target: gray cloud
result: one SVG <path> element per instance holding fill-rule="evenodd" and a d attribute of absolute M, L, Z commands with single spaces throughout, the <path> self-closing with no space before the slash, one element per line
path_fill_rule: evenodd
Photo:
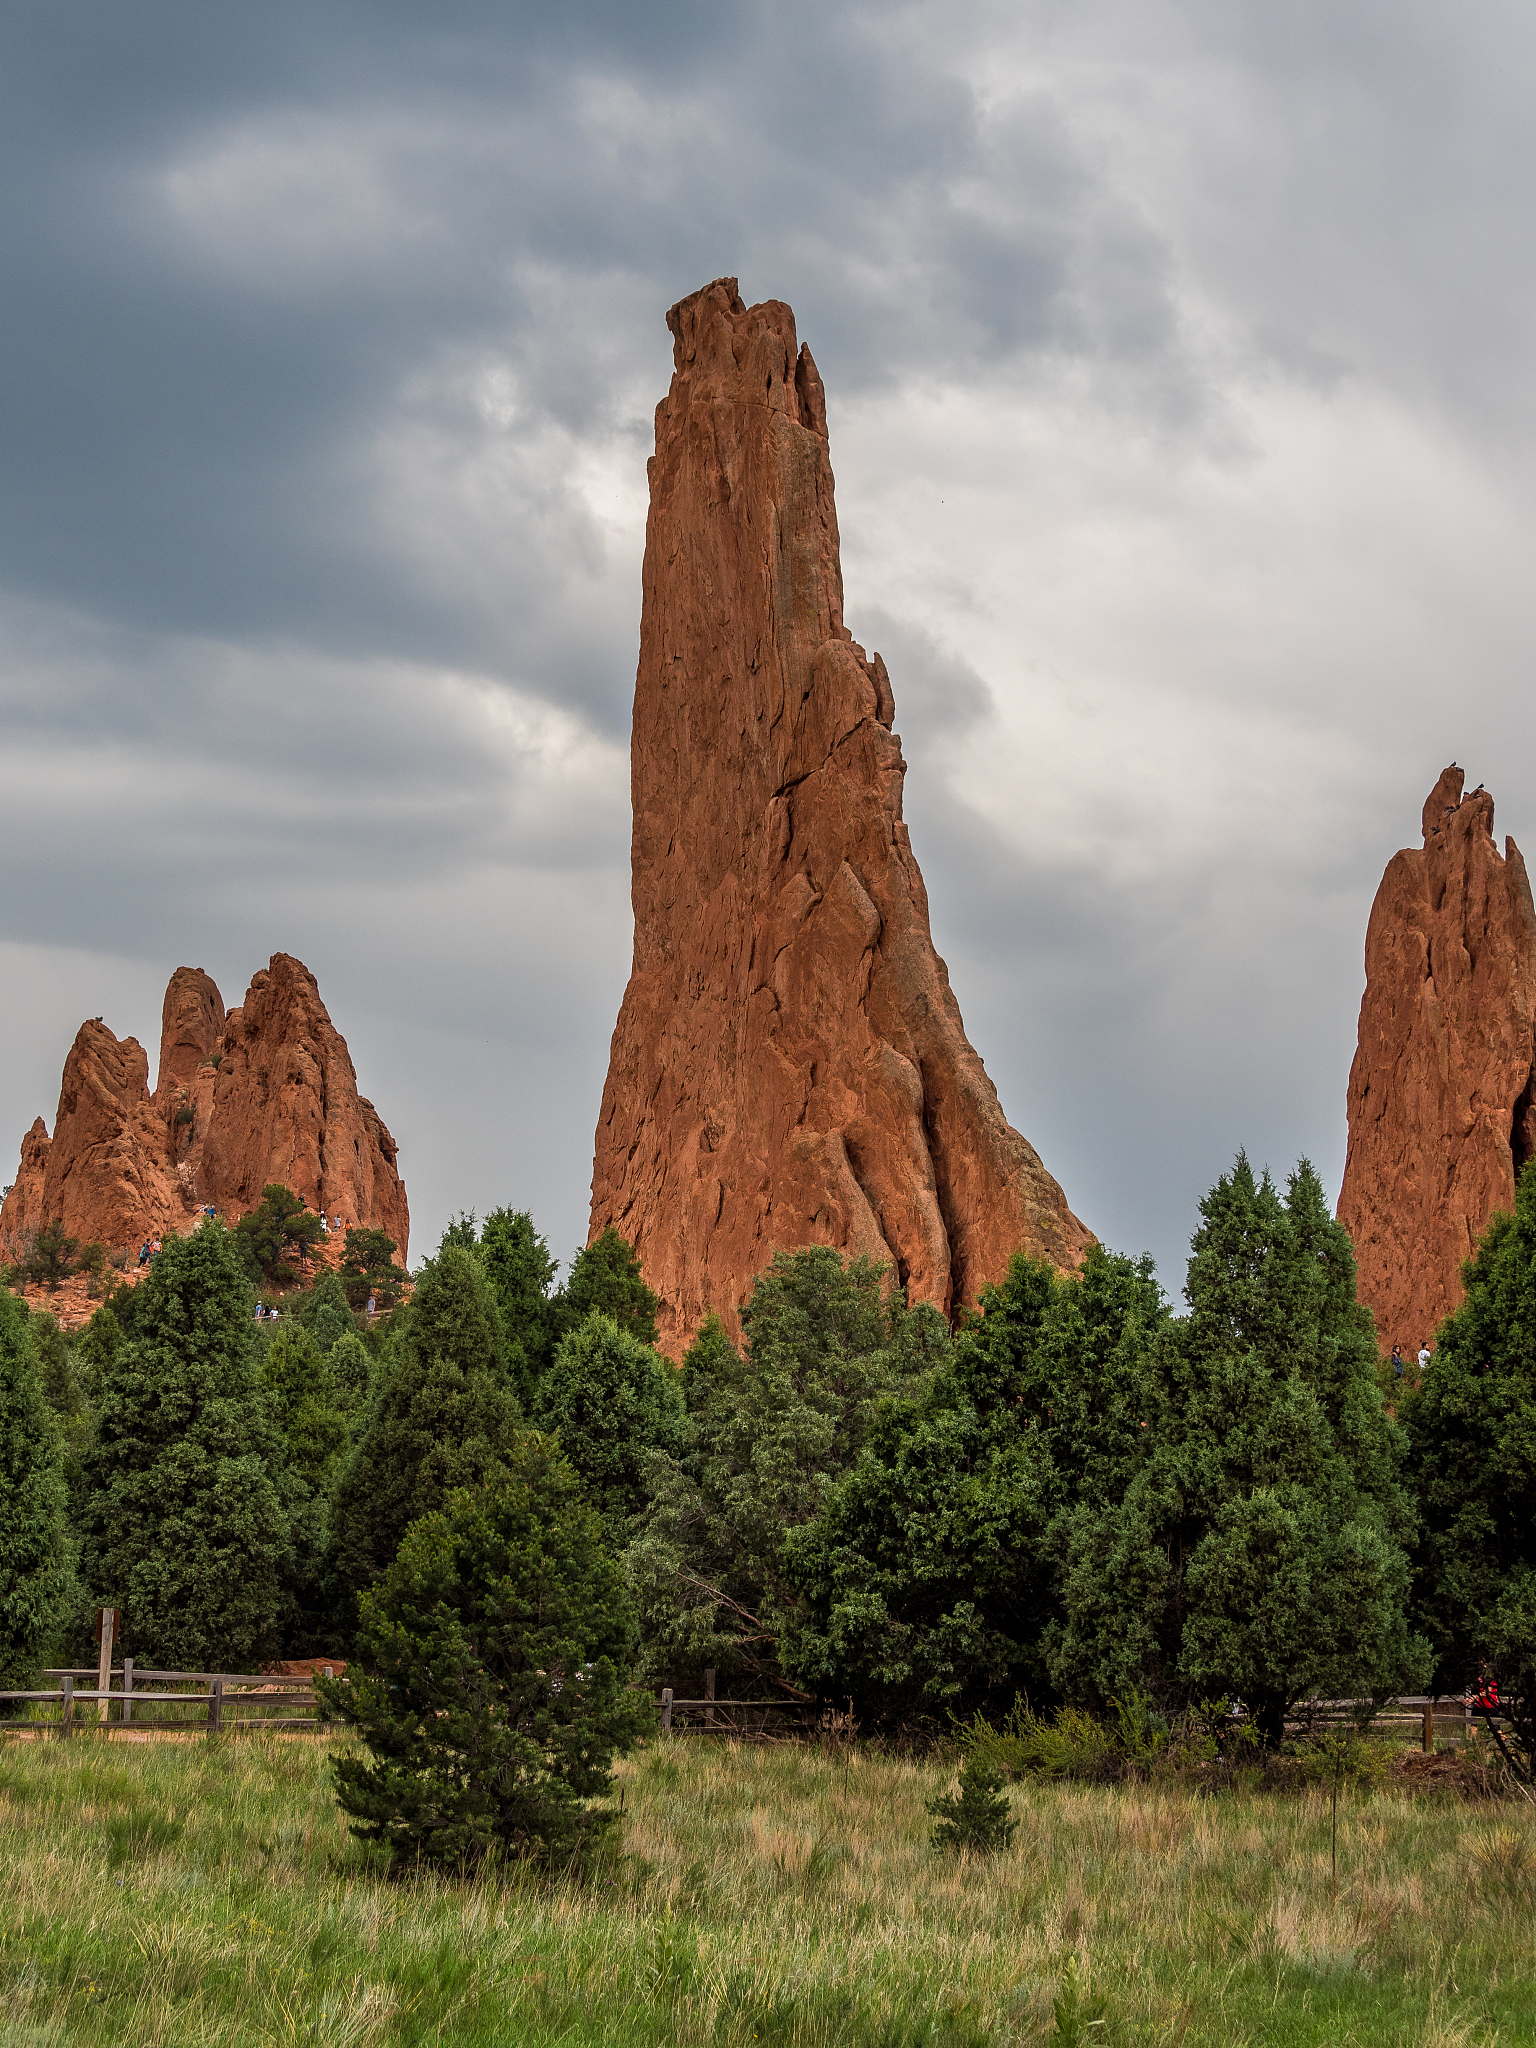
<path fill-rule="evenodd" d="M 1517 835 L 1536 812 L 1536 778 L 1516 744 L 1536 641 L 1525 589 L 1533 515 L 1530 15 L 1505 1 L 1470 15 L 1444 0 L 1241 8 L 1200 0 L 858 8 L 278 4 L 237 15 L 160 0 L 131 10 L 73 0 L 11 24 L 0 96 L 0 252 L 9 282 L 0 376 L 0 1143 L 52 1108 L 64 1047 L 86 1013 L 153 1040 L 163 979 L 183 959 L 209 966 L 231 1001 L 278 946 L 308 960 L 402 1149 L 422 1249 L 455 1207 L 530 1201 L 562 1253 L 578 1241 L 608 1035 L 628 964 L 625 760 L 651 411 L 671 367 L 664 307 L 716 273 L 792 303 L 828 383 L 851 624 L 889 659 L 909 761 L 908 814 L 962 1008 L 1009 1109 L 1104 1236 L 1155 1252 L 1173 1285 L 1197 1196 L 1240 1143 L 1280 1168 L 1304 1150 L 1336 1179 L 1365 914 L 1381 867 L 1453 754 L 1492 784 Z"/>

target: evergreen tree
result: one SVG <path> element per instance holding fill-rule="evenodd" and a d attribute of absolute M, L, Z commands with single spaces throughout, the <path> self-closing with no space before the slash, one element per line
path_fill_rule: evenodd
<path fill-rule="evenodd" d="M 308 1210 L 304 1202 L 283 1184 L 266 1184 L 261 1203 L 237 1222 L 233 1237 L 250 1279 L 278 1288 L 296 1283 L 322 1233 L 319 1215 Z"/>
<path fill-rule="evenodd" d="M 324 1543 L 327 1515 L 348 1440 L 347 1419 L 329 1358 L 302 1325 L 286 1322 L 267 1348 L 259 1378 L 282 1443 L 282 1458 L 274 1474 L 287 1519 L 290 1538 L 282 1626 L 283 1653 L 302 1656 L 325 1648 Z"/>
<path fill-rule="evenodd" d="M 142 1284 L 134 1339 L 117 1347 L 104 1366 L 96 1434 L 85 1461 L 84 1576 L 96 1602 L 124 1610 L 126 1634 L 139 1663 L 167 1668 L 245 1670 L 275 1651 L 289 1531 L 273 1475 L 282 1465 L 282 1447 L 259 1392 L 254 1365 L 252 1293 L 231 1234 L 210 1220 L 188 1239 L 169 1238 Z"/>
<path fill-rule="evenodd" d="M 1464 1303 L 1443 1323 L 1423 1387 L 1404 1402 L 1404 1417 L 1423 1527 L 1416 1553 L 1416 1615 L 1435 1648 L 1435 1689 L 1454 1692 L 1490 1670 L 1536 1738 L 1536 1171 L 1528 1167 L 1519 1182 L 1514 1213 L 1496 1215 L 1464 1274 Z"/>
<path fill-rule="evenodd" d="M 397 1243 L 381 1230 L 370 1228 L 348 1229 L 339 1275 L 349 1306 L 355 1311 L 364 1311 L 371 1299 L 379 1311 L 389 1312 L 401 1301 L 408 1278 L 405 1270 L 393 1262 Z"/>
<path fill-rule="evenodd" d="M 611 1315 L 620 1328 L 648 1346 L 656 1343 L 658 1298 L 645 1282 L 632 1245 L 611 1225 L 593 1243 L 577 1253 L 559 1303 L 560 1331 L 573 1328 L 595 1310 Z"/>
<path fill-rule="evenodd" d="M 646 1504 L 646 1474 L 654 1452 L 681 1453 L 685 1421 L 681 1376 L 669 1361 L 619 1328 L 611 1317 L 596 1311 L 561 1341 L 552 1365 L 540 1383 L 535 1419 L 540 1430 L 558 1434 L 561 1451 L 568 1458 L 601 1516 L 606 1542 L 616 1551 L 628 1541 L 630 1521 Z"/>
<path fill-rule="evenodd" d="M 427 1264 L 418 1280 L 394 1354 L 383 1367 L 376 1397 L 337 1487 L 331 1517 L 330 1551 L 342 1629 L 350 1627 L 354 1595 L 388 1567 L 409 1524 L 443 1506 L 452 1490 L 490 1486 L 500 1478 L 521 1417 L 518 1404 L 504 1374 L 501 1317 L 477 1255 L 454 1245 Z"/>
<path fill-rule="evenodd" d="M 1046 1262 L 1016 1256 L 1003 1283 L 983 1289 L 979 1312 L 919 1391 L 881 1404 L 861 1454 L 814 1518 L 793 1532 L 785 1552 L 808 1607 L 787 1626 L 782 1651 L 790 1677 L 822 1694 L 853 1695 L 865 1723 L 911 1725 L 1006 1708 L 1016 1693 L 1043 1698 L 1052 1691 L 1044 1647 L 1057 1612 L 1051 1542 L 1063 1513 L 1087 1500 L 1111 1501 L 1139 1432 L 1137 1382 L 1147 1349 L 1168 1318 L 1149 1263 L 1121 1258 L 1095 1247 L 1077 1280 L 1062 1279 Z"/>
<path fill-rule="evenodd" d="M 300 1313 L 300 1320 L 322 1352 L 329 1352 L 340 1337 L 355 1330 L 355 1324 L 342 1281 L 336 1273 L 328 1271 L 319 1279 Z"/>
<path fill-rule="evenodd" d="M 1190 1314 L 1154 1346 L 1136 1396 L 1147 1429 L 1105 1466 L 1110 1498 L 1085 1498 L 1059 1530 L 1063 1623 L 1048 1645 L 1055 1684 L 1069 1698 L 1102 1700 L 1135 1686 L 1184 1697 L 1241 1697 L 1269 1741 L 1278 1740 L 1287 1706 L 1299 1697 L 1381 1695 L 1409 1689 L 1427 1672 L 1424 1644 L 1410 1635 L 1405 1616 L 1412 1509 L 1399 1477 L 1402 1438 L 1380 1404 L 1371 1318 L 1354 1300 L 1354 1256 L 1306 1161 L 1291 1178 L 1285 1200 L 1241 1158 L 1203 1201 L 1185 1288 Z"/>
<path fill-rule="evenodd" d="M 98 1405 L 108 1366 L 124 1339 L 124 1331 L 111 1305 L 104 1304 L 96 1310 L 87 1326 L 77 1336 L 74 1343 L 74 1361 L 77 1384 L 87 1408 L 93 1410 Z"/>
<path fill-rule="evenodd" d="M 28 1330 L 27 1306 L 7 1291 L 0 1291 L 0 1690 L 22 1690 L 34 1685 L 49 1647 L 65 1625 L 77 1595 L 68 1522 L 63 1442 L 59 1424 L 44 1397 Z"/>
<path fill-rule="evenodd" d="M 486 1218 L 479 1240 L 479 1252 L 500 1309 L 506 1339 L 509 1375 L 525 1408 L 531 1410 L 539 1380 L 550 1364 L 561 1327 L 561 1315 L 550 1293 L 558 1267 L 543 1238 L 536 1233 L 530 1213 L 498 1208 Z M 640 1342 L 653 1342 L 654 1328 L 650 1337 L 640 1336 Z"/>
<path fill-rule="evenodd" d="M 360 1838 L 384 1843 L 397 1861 L 471 1868 L 503 1855 L 568 1869 L 613 1823 L 614 1815 L 586 1804 L 610 1790 L 612 1755 L 631 1748 L 653 1714 L 650 1703 L 625 1685 L 636 1633 L 619 1573 L 601 1547 L 599 1523 L 568 1464 L 549 1440 L 529 1435 L 507 1446 L 497 1486 L 479 1495 L 461 1491 L 409 1530 L 384 1578 L 362 1597 L 355 1661 L 345 1681 L 318 1687 L 328 1709 L 356 1729 L 371 1757 L 341 1754 L 331 1763 L 339 1802 Z"/>
<path fill-rule="evenodd" d="M 367 1407 L 373 1385 L 373 1365 L 367 1348 L 355 1331 L 350 1329 L 334 1341 L 329 1353 L 329 1361 L 338 1399 L 350 1425 L 355 1428 Z"/>
<path fill-rule="evenodd" d="M 829 1246 L 776 1255 L 744 1309 L 745 1356 L 708 1325 L 685 1362 L 684 1384 L 690 1415 L 687 1449 L 679 1459 L 656 1454 L 648 1478 L 654 1498 L 624 1560 L 639 1603 L 648 1664 L 676 1678 L 707 1666 L 773 1680 L 781 1676 L 780 1642 L 804 1604 L 786 1566 L 788 1532 L 812 1519 L 863 1445 L 881 1397 L 908 1386 L 941 1355 L 948 1338 L 942 1319 L 930 1307 L 908 1312 L 900 1296 L 883 1297 L 881 1269 L 862 1258 L 848 1264 Z"/>

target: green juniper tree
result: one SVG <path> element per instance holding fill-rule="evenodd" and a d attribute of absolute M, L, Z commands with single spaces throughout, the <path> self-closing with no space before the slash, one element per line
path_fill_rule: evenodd
<path fill-rule="evenodd" d="M 318 1687 L 327 1709 L 355 1729 L 369 1753 L 333 1759 L 338 1799 L 357 1836 L 385 1845 L 397 1861 L 471 1868 L 500 1857 L 527 1858 L 561 1870 L 576 1864 L 613 1824 L 614 1814 L 589 1804 L 611 1789 L 611 1757 L 630 1748 L 652 1718 L 651 1703 L 626 1685 L 636 1632 L 620 1574 L 602 1547 L 599 1520 L 552 1441 L 530 1433 L 507 1447 L 496 1486 L 474 1494 L 461 1490 L 408 1530 L 392 1565 L 361 1600 L 355 1659 L 345 1681 Z"/>
<path fill-rule="evenodd" d="M 577 1253 L 557 1305 L 561 1332 L 575 1326 L 596 1309 L 610 1315 L 622 1329 L 645 1344 L 654 1345 L 658 1332 L 656 1317 L 659 1299 L 644 1280 L 640 1264 L 631 1244 L 611 1225 L 594 1242 Z"/>
<path fill-rule="evenodd" d="M 338 1400 L 351 1429 L 359 1428 L 372 1390 L 374 1370 L 368 1349 L 353 1329 L 335 1339 L 328 1356 Z"/>
<path fill-rule="evenodd" d="M 557 1267 L 543 1238 L 536 1233 L 530 1213 L 497 1208 L 485 1219 L 477 1248 L 500 1309 L 506 1341 L 509 1375 L 525 1408 L 531 1409 L 540 1378 L 549 1366 L 561 1329 L 562 1313 L 551 1293 Z M 654 1339 L 654 1328 L 649 1338 L 640 1333 L 642 1343 Z"/>
<path fill-rule="evenodd" d="M 1109 1484 L 1071 1509 L 1056 1532 L 1062 1621 L 1046 1642 L 1055 1686 L 1069 1699 L 1104 1700 L 1135 1687 L 1185 1698 L 1240 1696 L 1267 1741 L 1279 1741 L 1286 1708 L 1300 1697 L 1392 1695 L 1427 1676 L 1427 1651 L 1405 1620 L 1413 1507 L 1401 1481 L 1402 1434 L 1385 1414 L 1376 1381 L 1377 1352 L 1369 1313 L 1356 1303 L 1354 1258 L 1345 1232 L 1330 1216 L 1316 1174 L 1302 1161 L 1282 1197 L 1241 1158 L 1204 1200 L 1187 1273 L 1188 1318 L 1163 1332 L 1137 1377 L 1138 1431 L 1103 1466 Z"/>
<path fill-rule="evenodd" d="M 908 1311 L 899 1294 L 885 1296 L 881 1269 L 863 1258 L 847 1264 L 832 1247 L 814 1247 L 775 1256 L 743 1311 L 744 1353 L 739 1354 L 718 1325 L 707 1325 L 684 1364 L 684 1389 L 689 1411 L 686 1447 L 679 1458 L 657 1453 L 647 1477 L 654 1497 L 624 1559 L 640 1607 L 648 1665 L 675 1678 L 710 1666 L 772 1682 L 783 1676 L 780 1641 L 795 1624 L 804 1600 L 788 1569 L 786 1538 L 817 1515 L 837 1480 L 859 1454 L 882 1396 L 906 1388 L 941 1355 L 948 1338 L 942 1320 L 931 1307 Z"/>
<path fill-rule="evenodd" d="M 561 1341 L 551 1366 L 540 1382 L 534 1419 L 541 1430 L 558 1434 L 561 1450 L 571 1463 L 601 1517 L 607 1543 L 617 1551 L 628 1541 L 630 1521 L 647 1502 L 646 1477 L 654 1452 L 678 1455 L 683 1448 L 685 1415 L 681 1376 L 673 1364 L 620 1328 L 610 1316 L 596 1310 Z"/>
<path fill-rule="evenodd" d="M 121 1608 L 137 1660 L 169 1668 L 244 1670 L 274 1653 L 289 1534 L 274 1475 L 283 1463 L 283 1447 L 260 1394 L 254 1362 L 252 1295 L 240 1254 L 223 1226 L 208 1221 L 188 1239 L 169 1238 L 141 1286 L 134 1337 L 116 1347 L 103 1365 L 96 1430 L 85 1460 L 83 1575 L 96 1602 Z"/>
<path fill-rule="evenodd" d="M 303 1201 L 285 1186 L 276 1183 L 265 1185 L 261 1203 L 237 1222 L 233 1236 L 250 1278 L 276 1288 L 294 1284 L 322 1235 L 319 1215 L 307 1209 Z"/>
<path fill-rule="evenodd" d="M 347 1413 L 332 1370 L 332 1360 L 301 1325 L 289 1323 L 278 1332 L 266 1350 L 258 1376 L 281 1441 L 282 1455 L 274 1473 L 288 1523 L 290 1544 L 285 1577 L 281 1643 L 285 1654 L 300 1655 L 325 1648 L 324 1545 L 328 1512 L 348 1442 Z"/>
<path fill-rule="evenodd" d="M 382 1230 L 370 1228 L 354 1228 L 347 1231 L 339 1275 L 349 1306 L 355 1311 L 364 1311 L 371 1300 L 378 1311 L 387 1312 L 400 1304 L 408 1279 L 405 1270 L 393 1262 L 397 1243 Z"/>
<path fill-rule="evenodd" d="M 330 1520 L 330 1562 L 341 1629 L 350 1628 L 356 1594 L 388 1567 L 409 1524 L 441 1507 L 453 1490 L 496 1484 L 516 1435 L 521 1410 L 505 1375 L 503 1336 L 496 1302 L 477 1255 L 452 1244 L 422 1270 L 392 1355 L 383 1363 L 378 1389 L 336 1489 Z"/>
<path fill-rule="evenodd" d="M 317 1282 L 300 1312 L 299 1319 L 321 1351 L 328 1353 L 342 1335 L 355 1332 L 355 1323 L 344 1286 L 337 1273 L 326 1271 Z"/>
<path fill-rule="evenodd" d="M 789 1673 L 808 1689 L 853 1698 L 865 1725 L 917 1724 L 1005 1709 L 1017 1693 L 1048 1699 L 1052 1690 L 1045 1645 L 1057 1614 L 1051 1540 L 1065 1512 L 1089 1499 L 1108 1504 L 1139 1441 L 1138 1383 L 1147 1351 L 1168 1316 L 1150 1267 L 1094 1247 L 1077 1279 L 1062 1278 L 1047 1262 L 1016 1256 L 1003 1283 L 983 1289 L 979 1311 L 918 1390 L 880 1405 L 859 1458 L 834 1486 L 816 1517 L 793 1531 L 785 1555 L 807 1605 L 787 1628 L 782 1650 Z"/>
<path fill-rule="evenodd" d="M 1473 1684 L 1485 1670 L 1497 1676 L 1531 1754 L 1536 1757 L 1536 1169 L 1527 1168 L 1518 1185 L 1514 1213 L 1496 1215 L 1463 1274 L 1465 1300 L 1441 1327 L 1432 1366 L 1403 1409 L 1422 1524 L 1416 1555 L 1415 1614 L 1435 1647 L 1435 1689 L 1449 1691 Z"/>
<path fill-rule="evenodd" d="M 29 1332 L 27 1306 L 7 1291 L 0 1291 L 0 1689 L 19 1690 L 34 1684 L 49 1647 L 63 1629 L 77 1597 L 68 1520 L 64 1449 L 60 1426 L 43 1393 Z"/>

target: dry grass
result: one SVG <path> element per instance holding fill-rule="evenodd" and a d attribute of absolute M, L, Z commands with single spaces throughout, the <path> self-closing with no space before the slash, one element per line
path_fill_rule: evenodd
<path fill-rule="evenodd" d="M 1441 2048 L 1536 2041 L 1536 1834 L 1523 1814 L 1442 1804 L 1385 1790 L 1340 1806 L 1338 1888 L 1331 1881 L 1326 1798 L 1063 1785 L 1015 1791 L 1016 1844 L 994 1860 L 951 1859 L 931 1850 L 923 1802 L 943 1785 L 942 1769 L 875 1755 L 674 1742 L 624 1766 L 625 1856 L 584 1888 L 524 1880 L 502 1886 L 383 1879 L 349 1841 L 326 1791 L 324 1744 L 248 1739 L 198 1745 L 12 1744 L 0 1754 L 0 2048 L 122 2040 L 148 2044 L 428 2043 L 785 2044 L 785 2048 L 1024 2041 L 1422 2044 Z"/>

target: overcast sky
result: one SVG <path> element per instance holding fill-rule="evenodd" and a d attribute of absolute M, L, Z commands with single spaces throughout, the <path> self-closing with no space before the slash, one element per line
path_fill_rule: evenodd
<path fill-rule="evenodd" d="M 665 308 L 717 274 L 792 305 L 826 382 L 850 628 L 888 659 L 908 762 L 907 817 L 965 1023 L 1003 1097 L 1088 1224 L 1117 1250 L 1151 1250 L 1175 1294 L 1198 1198 L 1240 1146 L 1281 1173 L 1305 1152 L 1337 1194 L 1366 919 L 1381 870 L 1453 757 L 1499 798 L 1499 829 L 1536 841 L 1529 684 L 1536 650 L 1535 12 L 1510 0 L 1037 0 L 909 5 L 279 0 L 236 10 L 193 0 L 25 0 L 6 8 L 0 84 L 0 1139 L 9 1181 L 22 1130 L 55 1110 L 63 1054 L 86 1015 L 156 1046 L 161 994 L 176 964 L 206 966 L 232 1005 L 274 949 L 306 961 L 401 1152 L 418 1259 L 455 1209 L 526 1205 L 563 1258 L 585 1237 L 593 1129 L 629 953 L 627 753 L 652 410 L 671 372 Z"/>

